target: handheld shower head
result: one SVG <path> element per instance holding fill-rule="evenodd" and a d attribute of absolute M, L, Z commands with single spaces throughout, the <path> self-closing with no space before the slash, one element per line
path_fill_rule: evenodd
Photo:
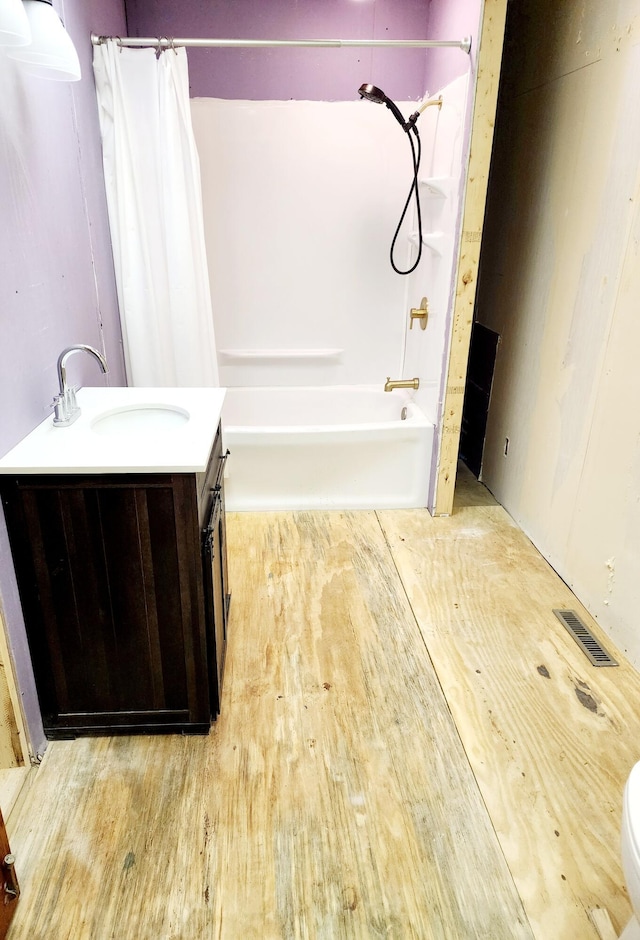
<path fill-rule="evenodd" d="M 421 153 L 421 144 L 416 122 L 421 112 L 427 104 L 413 114 L 406 121 L 396 104 L 380 89 L 375 85 L 365 83 L 361 85 L 358 92 L 361 97 L 378 104 L 384 104 L 391 112 L 406 133 L 411 147 L 413 167 L 413 181 L 391 244 L 390 256 L 391 266 L 396 273 L 403 275 L 411 274 L 419 263 L 422 253 L 422 223 L 420 201 L 418 187 L 418 176 Z M 394 249 L 413 194 L 415 195 L 418 224 L 418 250 L 416 259 L 410 267 L 404 270 L 398 268 L 394 260 Z M 414 143 L 411 132 L 415 135 L 417 146 L 417 156 Z"/>
<path fill-rule="evenodd" d="M 378 87 L 371 84 L 362 84 L 359 89 L 359 93 L 360 97 L 378 104 L 385 104 L 406 132 L 411 130 L 400 111 L 393 101 Z"/>
<path fill-rule="evenodd" d="M 382 104 L 388 100 L 386 95 L 377 87 L 371 84 L 362 84 L 359 89 L 359 94 L 361 98 L 365 98 L 375 103 Z"/>

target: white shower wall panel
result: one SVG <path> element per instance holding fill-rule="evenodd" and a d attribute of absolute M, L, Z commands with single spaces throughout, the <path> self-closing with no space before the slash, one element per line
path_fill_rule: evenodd
<path fill-rule="evenodd" d="M 433 94 L 443 96 L 442 108 L 431 107 L 421 117 L 420 132 L 423 141 L 420 181 L 423 233 L 434 246 L 424 245 L 420 266 L 406 279 L 407 295 L 406 307 L 418 307 L 422 297 L 427 296 L 429 307 L 428 326 L 424 332 L 416 326 L 406 330 L 404 376 L 420 376 L 420 388 L 415 397 L 428 419 L 435 424 L 439 423 L 440 403 L 449 342 L 456 258 L 458 254 L 460 212 L 466 177 L 467 154 L 464 150 L 464 124 L 467 105 L 468 75 L 463 75 Z"/>
<path fill-rule="evenodd" d="M 411 182 L 412 167 L 406 136 L 388 111 L 367 102 L 239 101 L 192 99 L 192 115 L 201 164 L 207 249 L 221 380 L 225 386 L 382 384 L 387 375 L 398 377 L 402 364 L 406 309 L 406 280 L 393 272 L 389 263 L 389 246 Z M 415 109 L 415 102 L 399 105 L 406 115 Z"/>

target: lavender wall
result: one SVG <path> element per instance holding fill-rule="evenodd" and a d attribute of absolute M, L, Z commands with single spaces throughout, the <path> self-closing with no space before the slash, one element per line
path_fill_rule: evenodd
<path fill-rule="evenodd" d="M 62 16 L 79 52 L 83 76 L 81 82 L 68 84 L 42 80 L 22 74 L 16 64 L 0 53 L 0 204 L 3 218 L 0 230 L 0 346 L 4 353 L 0 374 L 0 400 L 4 403 L 0 434 L 0 455 L 5 453 L 50 413 L 51 400 L 57 389 L 56 360 L 64 346 L 84 341 L 106 352 L 110 368 L 109 385 L 126 385 L 102 171 L 100 141 L 91 60 L 90 31 L 121 33 L 126 31 L 123 0 L 55 0 L 54 7 Z M 0 594 L 32 744 L 37 751 L 44 743 L 26 640 L 4 520 L 0 518 Z M 71 381 L 96 385 L 105 381 L 91 360 L 77 357 L 69 363 Z"/>
<path fill-rule="evenodd" d="M 430 39 L 460 39 L 471 35 L 472 41 L 470 57 L 455 49 L 440 49 L 435 53 L 427 53 L 426 87 L 432 92 L 441 89 L 465 72 L 469 67 L 470 58 L 472 71 L 475 76 L 483 0 L 431 0 L 428 19 L 428 31 Z"/>
<path fill-rule="evenodd" d="M 150 36 L 286 39 L 352 38 L 385 39 L 428 38 L 428 17 L 430 0 L 271 0 L 208 0 L 159 0 L 152 4 L 145 0 L 126 0 L 129 35 Z M 337 49 L 281 49 L 248 50 L 192 49 L 188 51 L 192 97 L 210 97 L 263 100 L 353 100 L 362 82 L 376 83 L 392 98 L 400 100 L 418 99 L 425 91 L 425 51 L 419 50 L 349 48 Z M 435 50 L 431 54 L 440 57 L 446 50 Z M 458 52 L 463 63 L 467 56 Z"/>

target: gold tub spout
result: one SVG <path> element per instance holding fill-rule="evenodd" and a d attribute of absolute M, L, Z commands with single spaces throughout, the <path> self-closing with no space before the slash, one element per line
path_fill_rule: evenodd
<path fill-rule="evenodd" d="M 388 376 L 383 390 L 388 393 L 394 389 L 413 389 L 417 390 L 419 387 L 419 378 L 408 379 L 404 380 L 392 380 Z"/>

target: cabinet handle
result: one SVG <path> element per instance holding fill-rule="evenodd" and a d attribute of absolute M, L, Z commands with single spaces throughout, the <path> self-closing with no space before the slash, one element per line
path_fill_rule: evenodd
<path fill-rule="evenodd" d="M 209 521 L 206 527 L 202 528 L 203 547 L 210 549 L 213 541 L 214 534 L 220 518 L 220 510 L 221 502 L 219 493 L 220 485 L 212 488 L 214 495 L 212 504 L 209 515 Z"/>
<path fill-rule="evenodd" d="M 223 456 L 222 454 L 218 459 L 221 461 L 221 467 L 220 467 L 217 475 L 217 479 L 221 479 L 221 477 L 224 471 L 224 467 L 227 459 L 230 454 L 230 450 L 228 448 Z M 210 489 L 214 494 L 220 492 L 222 488 L 222 483 L 217 483 Z"/>
<path fill-rule="evenodd" d="M 214 534 L 214 526 L 208 526 L 202 530 L 203 542 L 203 548 L 206 550 L 212 551 L 213 542 Z"/>

